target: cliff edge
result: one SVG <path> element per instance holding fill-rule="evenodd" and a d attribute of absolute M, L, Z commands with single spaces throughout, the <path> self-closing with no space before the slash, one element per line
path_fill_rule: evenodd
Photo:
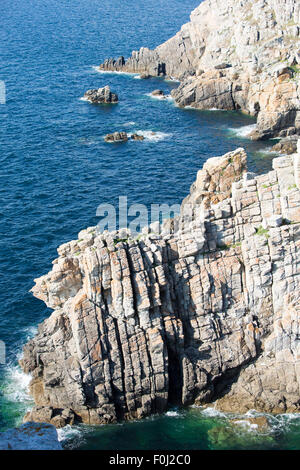
<path fill-rule="evenodd" d="M 300 410 L 299 328 L 300 254 L 300 145 L 294 155 L 273 159 L 273 171 L 259 177 L 246 171 L 246 152 L 242 149 L 208 160 L 200 171 L 188 197 L 182 202 L 182 215 L 165 221 L 155 232 L 150 230 L 135 238 L 127 231 L 98 233 L 96 226 L 80 232 L 77 239 L 61 246 L 51 272 L 35 281 L 33 294 L 55 311 L 40 325 L 38 333 L 25 347 L 21 365 L 25 372 L 32 374 L 31 391 L 37 406 L 25 416 L 25 420 L 49 422 L 58 427 L 79 422 L 96 424 L 116 422 L 121 419 L 134 419 L 165 411 L 170 404 L 182 405 L 216 403 L 219 408 L 240 411 L 254 409 L 275 413 Z M 185 207 L 193 208 L 187 214 Z"/>
<path fill-rule="evenodd" d="M 264 139 L 274 137 L 284 137 L 300 134 L 300 3 L 296 0 L 205 0 L 191 14 L 190 22 L 184 25 L 176 35 L 154 50 L 143 47 L 138 51 L 133 51 L 131 57 L 126 60 L 122 56 L 117 59 L 108 59 L 100 65 L 100 69 L 132 72 L 155 76 L 173 77 L 181 81 L 180 86 L 171 93 L 178 106 L 190 106 L 200 109 L 210 109 L 241 110 L 257 118 L 257 129 L 252 134 L 252 139 Z"/>

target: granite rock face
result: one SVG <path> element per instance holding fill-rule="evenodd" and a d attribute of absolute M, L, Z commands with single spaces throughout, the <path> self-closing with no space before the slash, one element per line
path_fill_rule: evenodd
<path fill-rule="evenodd" d="M 34 422 L 29 422 L 18 427 L 20 428 L 11 429 L 5 432 L 0 432 L 0 450 L 62 450 L 62 447 L 58 440 L 57 431 L 53 425 L 46 423 L 39 424 Z"/>
<path fill-rule="evenodd" d="M 107 60 L 99 67 L 105 70 L 121 70 L 155 76 L 166 76 L 175 78 L 181 81 L 180 87 L 171 94 L 179 106 L 192 106 L 199 109 L 219 108 L 229 110 L 242 110 L 257 117 L 257 129 L 251 136 L 255 139 L 283 137 L 300 133 L 300 6 L 298 0 L 226 0 L 205 0 L 192 12 L 190 23 L 184 25 L 176 35 L 165 43 L 152 50 L 143 47 L 138 51 L 134 51 L 129 59 Z"/>
<path fill-rule="evenodd" d="M 300 255 L 300 145 L 297 154 L 273 159 L 273 171 L 260 177 L 246 171 L 246 156 L 243 148 L 207 161 L 182 206 L 182 214 L 135 238 L 126 230 L 99 233 L 95 226 L 79 233 L 78 239 L 60 246 L 52 271 L 37 280 L 32 293 L 55 311 L 39 327 L 38 333 L 25 347 L 21 365 L 25 372 L 32 374 L 31 390 L 36 406 L 24 419 L 49 421 L 59 427 L 67 423 L 82 422 L 95 424 L 116 422 L 121 419 L 134 419 L 165 411 L 170 404 L 185 405 L 217 402 L 219 408 L 242 411 L 253 408 L 271 412 L 300 411 L 299 333 Z"/>
<path fill-rule="evenodd" d="M 106 104 L 113 103 L 117 103 L 118 101 L 118 95 L 114 93 L 112 93 L 109 86 L 105 86 L 105 87 L 97 89 L 93 89 L 86 91 L 83 98 L 88 101 L 94 104 L 100 104 L 104 103 Z"/>

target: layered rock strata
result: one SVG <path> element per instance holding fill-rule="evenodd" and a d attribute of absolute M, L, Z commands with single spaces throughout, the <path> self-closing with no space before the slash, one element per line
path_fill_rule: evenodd
<path fill-rule="evenodd" d="M 257 130 L 251 135 L 255 139 L 281 137 L 300 134 L 300 88 L 299 84 L 300 68 L 300 6 L 298 0 L 251 0 L 241 1 L 205 0 L 192 12 L 190 23 L 184 25 L 175 36 L 154 50 L 142 47 L 139 51 L 133 51 L 130 58 L 109 59 L 100 65 L 101 69 L 133 72 L 155 76 L 166 76 L 175 78 L 181 81 L 180 85 L 172 94 L 178 106 L 190 106 L 200 109 L 217 108 L 231 110 L 241 110 L 257 117 Z"/>
<path fill-rule="evenodd" d="M 24 419 L 45 420 L 59 426 L 75 422 L 98 424 L 115 422 L 122 419 L 134 419 L 165 411 L 170 404 L 182 405 L 216 403 L 220 408 L 242 411 L 254 408 L 270 412 L 299 411 L 300 399 L 299 338 L 300 244 L 300 146 L 297 154 L 273 159 L 273 171 L 258 177 L 246 171 L 246 155 L 243 148 L 206 162 L 182 207 L 182 214 L 134 238 L 127 229 L 99 234 L 96 227 L 80 232 L 78 239 L 60 246 L 52 271 L 37 280 L 32 293 L 55 311 L 39 327 L 38 334 L 25 347 L 21 365 L 25 372 L 32 374 L 31 390 L 36 406 Z"/>

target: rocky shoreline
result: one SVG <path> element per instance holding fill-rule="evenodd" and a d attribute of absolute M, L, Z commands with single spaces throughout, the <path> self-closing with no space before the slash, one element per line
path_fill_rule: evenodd
<path fill-rule="evenodd" d="M 79 422 L 94 424 L 112 423 L 124 419 L 135 419 L 166 411 L 171 404 L 182 405 L 215 403 L 219 409 L 242 412 L 252 409 L 274 413 L 299 411 L 299 395 L 300 375 L 298 369 L 299 336 L 300 234 L 300 145 L 295 155 L 274 158 L 272 171 L 259 177 L 247 172 L 245 150 L 239 149 L 221 157 L 209 159 L 198 173 L 190 194 L 182 203 L 182 216 L 164 222 L 159 228 L 134 239 L 129 232 L 98 233 L 95 226 L 79 233 L 78 239 L 61 246 L 51 272 L 37 280 L 32 293 L 55 311 L 40 327 L 38 334 L 25 346 L 21 367 L 33 377 L 30 387 L 36 406 L 24 419 L 49 422 L 58 427 Z M 188 218 L 184 207 L 193 207 Z"/>
<path fill-rule="evenodd" d="M 279 138 L 300 135 L 300 87 L 299 83 L 300 71 L 300 5 L 296 0 L 286 1 L 278 0 L 240 1 L 206 0 L 192 12 L 190 23 L 184 25 L 175 36 L 153 50 L 143 47 L 138 51 L 133 51 L 131 56 L 126 60 L 122 56 L 117 59 L 108 59 L 98 68 L 105 71 L 122 71 L 141 74 L 142 77 L 161 77 L 178 79 L 181 83 L 177 89 L 173 90 L 172 96 L 179 107 L 190 106 L 200 109 L 212 109 L 240 110 L 257 118 L 257 129 L 251 134 L 253 139 Z"/>
<path fill-rule="evenodd" d="M 51 271 L 34 282 L 33 294 L 55 312 L 39 326 L 38 334 L 25 346 L 20 366 L 32 376 L 30 390 L 36 405 L 25 417 L 25 421 L 46 422 L 58 427 L 76 423 L 103 424 L 139 418 L 166 411 L 170 405 L 214 404 L 221 410 L 243 412 L 253 409 L 266 413 L 300 412 L 299 327 L 300 269 L 300 177 L 299 36 L 300 7 L 295 1 L 267 0 L 241 2 L 206 0 L 192 13 L 190 22 L 173 38 L 153 51 L 143 48 L 128 59 L 106 60 L 99 69 L 140 73 L 142 77 L 157 76 L 178 78 L 181 83 L 171 94 L 178 105 L 206 109 L 216 108 L 243 111 L 257 117 L 257 128 L 252 135 L 253 140 L 274 137 L 286 138 L 277 145 L 289 155 L 273 159 L 273 170 L 262 176 L 247 172 L 247 156 L 243 148 L 207 160 L 182 204 L 180 216 L 146 228 L 137 238 L 127 230 L 99 233 L 96 226 L 80 231 L 77 239 L 60 246 Z M 85 98 L 93 103 L 116 103 L 119 98 L 106 87 L 86 92 Z M 128 135 L 123 131 L 105 136 L 107 142 L 128 141 Z M 143 136 L 134 133 L 132 140 L 142 140 Z M 159 89 L 152 96 L 164 97 Z"/>

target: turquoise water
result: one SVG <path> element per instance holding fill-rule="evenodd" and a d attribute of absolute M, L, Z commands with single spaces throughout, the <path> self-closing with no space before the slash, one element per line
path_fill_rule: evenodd
<path fill-rule="evenodd" d="M 23 414 L 32 403 L 27 393 L 28 378 L 21 373 L 17 365 L 23 345 L 34 332 L 37 324 L 52 313 L 43 304 L 29 294 L 33 279 L 49 271 L 59 245 L 76 237 L 81 229 L 97 223 L 96 208 L 103 202 L 116 203 L 119 196 L 128 195 L 128 203 L 179 203 L 186 196 L 198 170 L 208 158 L 244 146 L 249 154 L 249 169 L 259 172 L 269 170 L 273 156 L 268 151 L 272 142 L 259 143 L 251 142 L 244 137 L 248 127 L 254 124 L 253 119 L 239 113 L 215 111 L 203 112 L 175 107 L 171 100 L 159 101 L 147 96 L 154 88 L 162 88 L 167 95 L 176 84 L 159 79 L 137 80 L 131 75 L 101 74 L 93 68 L 109 56 L 129 55 L 132 50 L 144 46 L 154 47 L 170 37 L 188 20 L 190 11 L 199 4 L 199 0 L 150 0 L 146 3 L 129 0 L 36 0 L 2 0 L 0 4 L 1 79 L 6 83 L 7 103 L 0 106 L 0 194 L 1 202 L 0 269 L 0 339 L 7 344 L 7 364 L 0 366 L 0 429 L 4 430 L 21 422 Z M 171 416 L 155 417 L 142 422 L 96 428 L 82 428 L 64 432 L 62 436 L 67 447 L 114 448 L 163 446 L 205 448 L 217 447 L 215 433 L 209 429 L 229 422 L 226 418 L 203 416 L 201 410 L 193 409 Z M 107 85 L 119 94 L 120 102 L 114 106 L 93 106 L 80 99 L 86 89 Z M 120 130 L 143 131 L 147 138 L 142 142 L 130 142 L 120 145 L 107 145 L 102 138 L 106 133 Z M 280 446 L 290 445 L 295 448 L 299 429 L 296 417 L 280 428 Z"/>

